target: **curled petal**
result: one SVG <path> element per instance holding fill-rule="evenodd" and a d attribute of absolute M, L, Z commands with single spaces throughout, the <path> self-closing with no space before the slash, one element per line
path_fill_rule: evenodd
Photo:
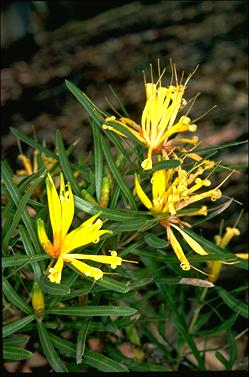
<path fill-rule="evenodd" d="M 61 277 L 62 271 L 64 264 L 63 258 L 60 256 L 57 261 L 54 267 L 49 269 L 49 273 L 50 273 L 48 276 L 49 280 L 53 283 L 55 283 L 59 284 L 61 281 Z"/>
<path fill-rule="evenodd" d="M 88 277 L 92 277 L 95 279 L 93 280 L 98 280 L 102 278 L 103 277 L 103 273 L 100 269 L 90 266 L 83 262 L 76 260 L 72 260 L 70 263 L 77 269 L 82 273 Z"/>

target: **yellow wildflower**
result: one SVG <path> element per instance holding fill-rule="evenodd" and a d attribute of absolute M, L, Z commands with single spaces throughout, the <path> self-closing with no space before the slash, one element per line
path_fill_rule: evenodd
<path fill-rule="evenodd" d="M 187 101 L 183 97 L 187 84 L 193 74 L 193 73 L 188 76 L 184 84 L 182 82 L 178 83 L 175 65 L 173 69 L 175 76 L 176 85 L 162 86 L 161 79 L 164 73 L 164 71 L 161 76 L 159 71 L 159 78 L 156 84 L 153 83 L 153 78 L 151 83 L 145 83 L 146 102 L 141 119 L 141 125 L 139 125 L 131 119 L 122 117 L 118 121 L 114 116 L 108 117 L 102 127 L 112 131 L 124 137 L 127 136 L 115 128 L 115 123 L 117 123 L 132 134 L 142 143 L 148 148 L 147 158 L 143 161 L 141 165 L 144 170 L 148 170 L 152 168 L 152 153 L 159 151 L 171 136 L 177 133 L 186 131 L 195 132 L 197 127 L 186 114 L 182 116 L 177 120 L 177 116 L 182 107 L 186 105 Z M 195 140 L 181 139 L 186 142 L 195 143 L 199 140 L 195 138 Z"/>
<path fill-rule="evenodd" d="M 101 230 L 103 223 L 98 217 L 100 213 L 93 216 L 83 223 L 77 228 L 68 233 L 70 227 L 74 216 L 74 201 L 71 187 L 69 183 L 65 186 L 63 175 L 61 172 L 60 179 L 60 194 L 58 194 L 53 181 L 49 173 L 46 179 L 47 194 L 49 213 L 53 234 L 53 244 L 48 238 L 44 226 L 43 220 L 38 219 L 37 224 L 38 238 L 45 252 L 52 257 L 57 259 L 55 266 L 49 269 L 49 277 L 50 281 L 59 284 L 61 280 L 62 270 L 65 262 L 70 263 L 82 273 L 87 276 L 92 277 L 97 280 L 103 277 L 103 272 L 98 268 L 90 266 L 79 260 L 88 260 L 101 263 L 108 264 L 114 269 L 122 263 L 122 258 L 118 257 L 116 251 L 111 251 L 111 256 L 103 256 L 79 254 L 72 254 L 71 251 L 82 246 L 92 243 L 97 243 L 102 235 L 112 232 L 108 230 Z"/>
<path fill-rule="evenodd" d="M 234 227 L 228 227 L 227 226 L 226 231 L 222 238 L 219 234 L 214 237 L 216 245 L 222 248 L 225 248 L 234 236 L 239 236 L 240 234 L 240 230 Z M 222 262 L 218 261 L 208 261 L 207 264 L 209 268 L 209 273 L 208 280 L 213 283 L 218 279 L 222 268 Z M 248 253 L 235 253 L 235 255 L 239 258 L 244 259 L 248 259 Z"/>
<path fill-rule="evenodd" d="M 202 206 L 201 208 L 186 212 L 178 212 L 192 203 L 194 203 L 208 197 L 213 201 L 221 197 L 221 191 L 217 188 L 199 193 L 195 192 L 202 188 L 210 186 L 211 182 L 207 179 L 195 178 L 193 173 L 185 171 L 180 166 L 179 168 L 168 170 L 160 170 L 153 173 L 151 181 L 152 185 L 152 200 L 150 200 L 142 188 L 136 174 L 135 177 L 135 187 L 137 195 L 141 201 L 156 217 L 160 214 L 168 212 L 169 216 L 166 220 L 159 220 L 161 224 L 165 227 L 168 240 L 181 263 L 180 266 L 183 270 L 189 270 L 191 266 L 184 253 L 180 244 L 174 234 L 173 229 L 177 230 L 192 249 L 200 255 L 207 255 L 207 252 L 191 237 L 181 228 L 185 226 L 190 227 L 190 224 L 182 221 L 180 217 L 185 216 L 207 215 L 207 206 Z M 205 166 L 200 174 L 204 173 Z"/>

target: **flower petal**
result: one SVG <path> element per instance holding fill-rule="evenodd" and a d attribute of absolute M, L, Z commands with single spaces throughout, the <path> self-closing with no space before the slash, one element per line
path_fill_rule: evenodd
<path fill-rule="evenodd" d="M 50 273 L 48 276 L 49 280 L 53 283 L 55 283 L 59 284 L 61 281 L 61 277 L 62 271 L 64 264 L 63 258 L 60 256 L 57 261 L 54 267 L 49 269 L 49 273 Z"/>
<path fill-rule="evenodd" d="M 61 230 L 61 203 L 53 181 L 51 176 L 48 172 L 46 180 L 47 194 L 48 202 L 49 214 L 52 228 L 54 236 L 56 235 L 54 234 L 60 234 Z"/>
<path fill-rule="evenodd" d="M 177 257 L 181 263 L 180 266 L 183 270 L 190 270 L 190 264 L 183 251 L 180 244 L 179 243 L 169 226 L 165 229 L 167 229 L 167 234 L 168 240 L 172 247 Z"/>
<path fill-rule="evenodd" d="M 208 255 L 208 253 L 203 249 L 199 243 L 198 243 L 186 233 L 181 229 L 177 226 L 173 224 L 171 224 L 171 226 L 178 230 L 181 234 L 185 240 L 189 245 L 197 254 L 202 255 Z"/>
<path fill-rule="evenodd" d="M 77 269 L 82 273 L 88 277 L 92 277 L 95 279 L 93 280 L 98 280 L 102 278 L 103 276 L 103 272 L 99 269 L 88 265 L 83 262 L 76 260 L 72 260 L 70 263 Z"/>
<path fill-rule="evenodd" d="M 151 202 L 150 200 L 145 193 L 142 188 L 139 182 L 137 175 L 135 173 L 135 186 L 136 192 L 138 196 L 141 201 L 149 210 L 153 207 Z"/>
<path fill-rule="evenodd" d="M 70 183 L 68 183 L 65 188 L 64 180 L 62 172 L 60 176 L 61 177 L 60 192 L 61 212 L 61 231 L 62 231 L 61 235 L 62 239 L 65 237 L 68 231 L 73 220 L 74 212 L 74 201 Z"/>
<path fill-rule="evenodd" d="M 93 216 L 82 224 L 81 226 L 67 234 L 65 238 L 63 239 L 61 247 L 61 254 L 66 254 L 75 249 L 93 242 L 96 243 L 98 242 L 100 237 L 105 234 L 112 233 L 111 231 L 107 230 L 100 230 L 103 224 L 103 221 L 99 219 L 94 223 L 93 222 L 99 214 Z"/>
<path fill-rule="evenodd" d="M 98 255 L 78 254 L 69 254 L 64 258 L 67 259 L 76 259 L 89 260 L 97 262 L 106 264 L 110 264 L 112 269 L 114 269 L 118 266 L 121 265 L 122 261 L 123 261 L 121 257 L 118 257 L 116 251 L 111 251 L 111 256 L 102 255 Z"/>
<path fill-rule="evenodd" d="M 42 247 L 47 254 L 53 257 L 55 256 L 54 253 L 54 248 L 52 244 L 48 238 L 46 233 L 44 225 L 44 221 L 42 219 L 38 219 L 37 222 L 37 232 L 39 241 Z"/>

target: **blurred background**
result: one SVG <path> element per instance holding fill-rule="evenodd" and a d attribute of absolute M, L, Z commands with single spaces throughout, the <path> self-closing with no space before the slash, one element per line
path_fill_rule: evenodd
<path fill-rule="evenodd" d="M 36 136 L 40 142 L 45 141 L 50 148 L 54 148 L 56 127 L 61 130 L 67 146 L 81 138 L 75 150 L 75 156 L 85 156 L 92 147 L 91 129 L 88 124 L 87 113 L 68 91 L 64 83 L 65 78 L 72 81 L 99 107 L 104 110 L 110 109 L 109 103 L 115 104 L 109 86 L 111 85 L 126 107 L 131 117 L 139 123 L 145 100 L 143 77 L 142 70 L 146 71 L 149 78 L 149 63 L 153 64 L 156 70 L 157 58 L 161 59 L 161 67 L 166 67 L 165 84 L 170 80 L 170 57 L 176 63 L 179 74 L 183 68 L 187 75 L 199 64 L 199 68 L 190 82 L 186 94 L 188 100 L 200 90 L 201 94 L 192 111 L 192 120 L 209 110 L 214 104 L 218 106 L 198 122 L 198 136 L 202 138 L 204 146 L 247 139 L 248 105 L 247 87 L 248 63 L 247 51 L 248 47 L 248 1 L 200 1 L 3 1 L 1 9 L 1 36 L 2 58 L 1 76 L 2 142 L 2 158 L 6 158 L 14 169 L 19 167 L 17 159 L 18 150 L 16 139 L 9 131 L 9 127 L 15 127 L 32 137 Z M 247 143 L 242 145 L 222 150 L 218 157 L 224 164 L 236 166 L 247 163 Z M 237 200 L 243 201 L 247 188 L 245 169 L 239 174 L 234 174 L 230 179 L 229 195 L 236 195 Z M 22 143 L 23 152 L 28 152 L 28 147 Z"/>

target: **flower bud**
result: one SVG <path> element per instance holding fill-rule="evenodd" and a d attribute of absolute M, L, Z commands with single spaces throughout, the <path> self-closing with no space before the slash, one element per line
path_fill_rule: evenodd
<path fill-rule="evenodd" d="M 43 293 L 38 282 L 34 282 L 33 286 L 32 297 L 32 305 L 35 313 L 37 317 L 42 317 L 44 313 L 45 307 L 45 302 Z"/>

